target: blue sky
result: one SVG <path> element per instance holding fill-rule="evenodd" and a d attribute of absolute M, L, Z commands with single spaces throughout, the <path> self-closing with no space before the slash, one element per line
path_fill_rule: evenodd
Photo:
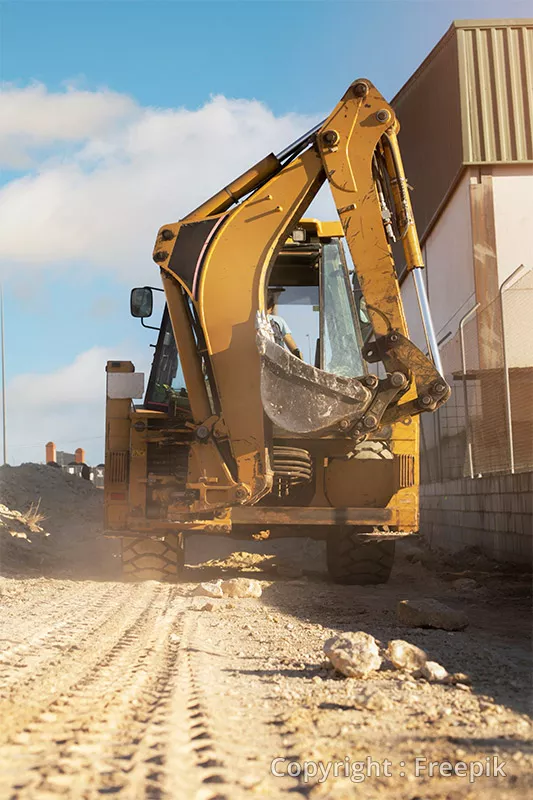
<path fill-rule="evenodd" d="M 8 116 L 14 127 L 2 141 L 7 148 L 0 184 L 11 244 L 0 252 L 5 291 L 8 392 L 8 446 L 10 461 L 41 460 L 44 442 L 51 438 L 65 449 L 84 443 L 92 464 L 103 459 L 102 401 L 93 388 L 82 386 L 107 357 L 132 358 L 146 367 L 152 336 L 127 314 L 130 285 L 159 280 L 150 256 L 157 226 L 175 219 L 266 152 L 280 148 L 330 110 L 354 78 L 367 75 L 390 100 L 455 19 L 528 16 L 531 4 L 517 0 L 443 1 L 270 0 L 173 2 L 41 1 L 0 1 L 0 78 L 9 97 Z"/>
<path fill-rule="evenodd" d="M 21 82 L 38 79 L 54 90 L 60 89 L 66 79 L 78 79 L 87 87 L 111 86 L 114 90 L 133 94 L 144 105 L 198 107 L 211 94 L 262 99 L 277 113 L 292 111 L 305 113 L 330 108 L 354 76 L 371 75 L 386 97 L 395 93 L 438 40 L 453 19 L 528 16 L 532 5 L 518 0 L 383 0 L 342 0 L 244 0 L 238 3 L 227 0 L 138 0 L 66 0 L 57 3 L 46 0 L 2 0 L 2 80 Z"/>

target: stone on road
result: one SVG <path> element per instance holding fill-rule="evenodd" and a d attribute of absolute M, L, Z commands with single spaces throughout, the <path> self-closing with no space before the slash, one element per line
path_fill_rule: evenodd
<path fill-rule="evenodd" d="M 217 582 L 211 582 L 201 583 L 197 586 L 194 589 L 191 593 L 192 596 L 199 596 L 215 598 L 223 598 L 223 593 L 220 580 Z"/>
<path fill-rule="evenodd" d="M 237 578 L 228 580 L 223 581 L 221 585 L 221 589 L 224 596 L 234 598 L 249 598 L 247 597 L 257 598 L 261 597 L 262 593 L 261 583 L 255 579 Z"/>
<path fill-rule="evenodd" d="M 455 610 L 433 599 L 419 599 L 417 600 L 403 600 L 398 603 L 397 610 L 397 616 L 399 621 L 410 627 L 433 628 L 451 631 L 464 630 L 468 624 L 468 618 L 462 610 Z"/>
<path fill-rule="evenodd" d="M 428 661 L 421 667 L 421 675 L 430 681 L 444 681 L 448 676 L 448 672 L 443 666 L 436 662 L 432 661 Z"/>
<path fill-rule="evenodd" d="M 329 638 L 324 645 L 324 651 L 334 667 L 347 677 L 366 678 L 372 672 L 379 670 L 382 660 L 377 642 L 373 636 L 362 631 Z"/>
<path fill-rule="evenodd" d="M 425 651 L 410 643 L 403 640 L 393 640 L 388 643 L 387 655 L 394 666 L 400 669 L 405 669 L 411 671 L 417 670 L 423 667 L 427 660 L 427 655 Z"/>

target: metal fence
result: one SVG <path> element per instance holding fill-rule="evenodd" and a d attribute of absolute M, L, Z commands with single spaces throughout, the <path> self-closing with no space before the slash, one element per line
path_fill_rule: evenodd
<path fill-rule="evenodd" d="M 497 299 L 484 307 L 477 305 L 463 316 L 457 334 L 440 347 L 444 373 L 452 388 L 452 395 L 447 404 L 434 414 L 423 415 L 421 430 L 421 482 L 439 481 L 463 477 L 528 471 L 533 470 L 533 269 L 522 265 L 503 282 Z"/>

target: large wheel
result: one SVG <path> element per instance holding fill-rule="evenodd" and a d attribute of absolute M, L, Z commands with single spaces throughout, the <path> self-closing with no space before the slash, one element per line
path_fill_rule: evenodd
<path fill-rule="evenodd" d="M 166 581 L 176 581 L 184 566 L 184 542 L 182 533 L 171 533 L 162 538 L 122 538 L 122 571 L 124 580 L 132 581 L 155 580 Z"/>
<path fill-rule="evenodd" d="M 330 531 L 327 541 L 327 563 L 330 576 L 336 583 L 356 585 L 374 585 L 388 582 L 394 560 L 395 542 L 390 540 L 361 541 L 361 530 L 351 526 L 340 526 Z"/>

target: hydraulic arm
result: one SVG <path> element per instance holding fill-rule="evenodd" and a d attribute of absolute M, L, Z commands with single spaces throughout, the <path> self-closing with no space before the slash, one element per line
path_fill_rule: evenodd
<path fill-rule="evenodd" d="M 276 157 L 272 153 L 180 221 L 162 226 L 158 234 L 153 256 L 162 273 L 169 314 L 187 388 L 194 434 L 191 441 L 186 492 L 173 503 L 174 514 L 205 512 L 240 504 L 254 504 L 271 490 L 273 477 L 271 447 L 273 424 L 292 434 L 323 438 L 341 437 L 356 442 L 388 425 L 435 409 L 449 397 L 449 388 L 439 372 L 438 351 L 429 359 L 409 339 L 390 242 L 401 239 L 408 271 L 424 267 L 397 140 L 399 126 L 393 110 L 368 79 L 354 82 L 327 119 Z M 375 334 L 362 350 L 366 363 L 381 362 L 383 375 L 336 376 L 297 358 L 273 340 L 266 318 L 265 298 L 270 272 L 290 230 L 299 220 L 325 181 L 330 187 Z M 429 343 L 435 342 L 429 319 Z"/>

